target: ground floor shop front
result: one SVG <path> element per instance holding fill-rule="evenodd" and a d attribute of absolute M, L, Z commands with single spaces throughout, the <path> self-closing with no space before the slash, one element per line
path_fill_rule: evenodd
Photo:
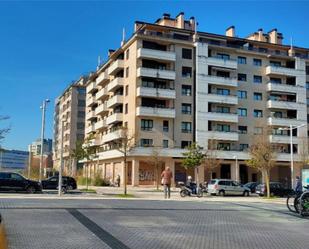
<path fill-rule="evenodd" d="M 127 166 L 127 184 L 134 186 L 144 185 L 153 186 L 162 181 L 160 176 L 165 167 L 169 167 L 173 173 L 172 185 L 176 185 L 180 181 L 185 181 L 189 175 L 200 182 L 216 178 L 227 179 L 232 179 L 242 183 L 253 182 L 262 182 L 262 174 L 255 169 L 246 166 L 245 161 L 226 160 L 222 160 L 218 166 L 211 170 L 202 165 L 196 170 L 184 168 L 181 162 L 181 159 L 167 158 L 155 163 L 144 157 L 136 157 L 128 159 Z M 116 178 L 120 176 L 121 185 L 123 184 L 125 175 L 123 159 L 118 159 L 99 161 L 95 161 L 84 164 L 83 173 L 85 177 L 88 173 L 88 178 L 93 178 L 98 177 L 109 180 L 111 182 L 116 182 Z M 271 171 L 271 181 L 281 182 L 284 186 L 289 187 L 291 180 L 291 170 L 289 162 L 277 162 L 275 167 Z M 294 177 L 301 175 L 301 168 L 298 164 L 294 163 Z"/>

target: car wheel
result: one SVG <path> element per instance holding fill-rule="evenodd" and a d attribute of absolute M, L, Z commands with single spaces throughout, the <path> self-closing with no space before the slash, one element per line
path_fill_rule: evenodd
<path fill-rule="evenodd" d="M 220 196 L 225 196 L 225 191 L 224 190 L 220 190 L 219 193 Z"/>
<path fill-rule="evenodd" d="M 36 190 L 35 189 L 33 186 L 28 186 L 26 190 L 27 192 L 27 193 L 31 194 L 35 193 Z"/>
<path fill-rule="evenodd" d="M 62 191 L 61 191 L 64 195 L 67 191 L 67 187 L 62 187 Z"/>
<path fill-rule="evenodd" d="M 181 190 L 180 193 L 181 198 L 182 197 L 186 197 L 188 195 L 186 190 Z"/>
<path fill-rule="evenodd" d="M 243 196 L 249 196 L 249 191 L 244 191 L 243 194 Z"/>
<path fill-rule="evenodd" d="M 67 190 L 73 190 L 73 186 L 72 185 L 68 185 Z"/>

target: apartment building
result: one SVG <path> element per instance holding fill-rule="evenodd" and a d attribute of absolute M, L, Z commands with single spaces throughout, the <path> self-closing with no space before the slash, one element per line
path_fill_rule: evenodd
<path fill-rule="evenodd" d="M 55 103 L 54 118 L 54 135 L 53 158 L 54 167 L 57 171 L 59 169 L 61 156 L 61 147 L 63 144 L 63 156 L 64 174 L 75 175 L 78 167 L 78 162 L 71 156 L 72 150 L 76 148 L 76 141 L 84 141 L 85 122 L 86 85 L 87 77 L 81 77 L 81 78 L 69 85 L 60 96 L 56 99 Z M 63 134 L 62 131 L 62 126 L 63 128 Z"/>
<path fill-rule="evenodd" d="M 41 154 L 41 139 L 37 139 L 37 140 L 33 142 L 28 146 L 29 152 L 31 152 L 33 156 L 37 156 Z M 46 155 L 51 155 L 52 153 L 52 143 L 53 143 L 52 139 L 44 139 L 43 142 L 43 154 Z"/>
<path fill-rule="evenodd" d="M 95 159 L 84 164 L 90 168 L 90 172 L 99 172 L 103 177 L 113 179 L 119 174 L 124 179 L 123 164 L 121 154 L 115 147 L 121 135 L 119 128 L 125 126 L 135 138 L 135 146 L 129 154 L 128 171 L 128 183 L 134 186 L 154 184 L 155 178 L 155 171 L 149 159 L 156 149 L 165 166 L 169 166 L 174 173 L 174 181 L 185 180 L 187 175 L 194 172 L 187 172 L 181 165 L 182 154 L 187 146 L 195 141 L 206 150 L 215 140 L 215 154 L 221 165 L 210 172 L 206 168 L 199 171 L 199 179 L 207 180 L 212 177 L 231 178 L 244 182 L 257 180 L 261 177 L 258 172 L 246 166 L 245 160 L 249 159 L 248 148 L 254 139 L 254 135 L 263 133 L 263 129 L 271 130 L 270 139 L 277 151 L 277 161 L 272 173 L 272 180 L 282 182 L 288 185 L 290 180 L 290 149 L 289 125 L 301 127 L 292 130 L 293 138 L 293 152 L 295 163 L 295 176 L 300 174 L 301 153 L 307 152 L 308 127 L 307 122 L 309 94 L 307 90 L 309 83 L 309 49 L 282 44 L 283 35 L 274 29 L 266 33 L 261 29 L 245 38 L 236 37 L 234 26 L 229 27 L 224 35 L 197 32 L 195 17 L 186 20 L 182 12 L 174 18 L 166 13 L 154 23 L 135 22 L 134 34 L 116 50 L 110 50 L 108 60 L 89 76 L 87 83 L 86 118 L 85 137 L 92 137 L 91 145 L 96 147 L 97 153 Z"/>

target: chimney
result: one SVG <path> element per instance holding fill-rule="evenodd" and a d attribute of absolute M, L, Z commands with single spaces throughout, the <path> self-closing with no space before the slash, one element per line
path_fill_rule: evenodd
<path fill-rule="evenodd" d="M 263 33 L 263 29 L 261 28 L 259 29 L 258 30 L 258 41 L 264 41 Z"/>
<path fill-rule="evenodd" d="M 176 22 L 177 28 L 185 29 L 184 28 L 184 12 L 180 12 L 176 17 Z"/>
<path fill-rule="evenodd" d="M 192 30 L 196 30 L 196 25 L 195 18 L 194 17 L 190 17 L 189 22 L 190 22 L 190 26 Z"/>
<path fill-rule="evenodd" d="M 108 52 L 108 57 L 109 57 L 116 51 L 113 49 L 109 49 Z"/>
<path fill-rule="evenodd" d="M 235 26 L 231 26 L 227 28 L 226 31 L 226 36 L 233 37 L 235 37 Z"/>
<path fill-rule="evenodd" d="M 272 29 L 272 30 L 268 32 L 269 38 L 269 42 L 274 44 L 278 44 L 278 34 L 277 29 Z"/>
<path fill-rule="evenodd" d="M 170 14 L 168 13 L 163 13 L 163 14 L 162 18 L 165 19 L 170 19 Z"/>

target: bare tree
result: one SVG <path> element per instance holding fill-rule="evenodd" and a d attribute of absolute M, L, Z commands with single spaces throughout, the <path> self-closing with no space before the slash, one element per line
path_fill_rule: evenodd
<path fill-rule="evenodd" d="M 216 151 L 217 149 L 217 144 L 216 140 L 210 139 L 208 142 L 208 147 L 206 151 L 205 150 L 205 155 L 203 163 L 204 163 L 205 169 L 209 170 L 210 178 L 212 178 L 212 171 L 218 167 L 219 167 L 221 162 L 217 157 Z"/>
<path fill-rule="evenodd" d="M 267 129 L 263 129 L 263 131 L 261 135 L 255 135 L 253 141 L 254 141 L 252 145 L 251 145 L 249 149 L 249 153 L 251 157 L 251 159 L 247 160 L 246 163 L 248 166 L 256 169 L 261 172 L 265 182 L 267 191 L 267 196 L 269 199 L 270 195 L 270 173 L 271 169 L 275 166 L 275 161 L 276 157 L 273 145 L 270 142 L 268 134 Z"/>
<path fill-rule="evenodd" d="M 127 158 L 129 153 L 135 146 L 135 135 L 130 133 L 127 127 L 121 127 L 119 130 L 119 138 L 118 142 L 115 142 L 115 149 L 119 151 L 122 155 L 124 164 L 124 189 L 124 195 L 127 195 Z"/>
<path fill-rule="evenodd" d="M 1 128 L 0 131 L 0 144 L 2 140 L 3 140 L 10 130 L 10 128 L 6 127 L 8 128 Z M 0 121 L 8 120 L 9 118 L 8 116 L 4 116 L 0 115 Z"/>
<path fill-rule="evenodd" d="M 160 181 L 160 173 L 162 166 L 164 162 L 164 161 L 160 155 L 161 149 L 163 148 L 159 147 L 152 147 L 152 152 L 148 160 L 148 163 L 153 166 L 155 170 L 155 175 L 156 187 L 157 191 L 159 189 Z"/>

